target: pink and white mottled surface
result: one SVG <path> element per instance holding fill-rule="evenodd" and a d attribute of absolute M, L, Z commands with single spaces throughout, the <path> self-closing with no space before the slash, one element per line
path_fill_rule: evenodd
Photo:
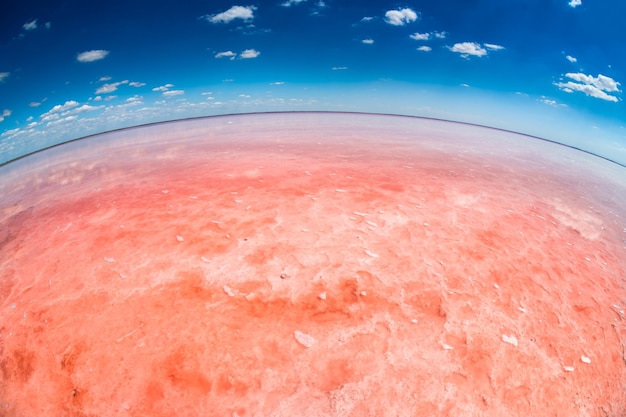
<path fill-rule="evenodd" d="M 626 409 L 626 169 L 583 153 L 521 135 L 460 124 L 392 116 L 312 113 L 228 116 L 155 125 L 105 134 L 54 149 L 0 168 L 0 416 L 9 416 L 477 416 L 624 416 Z"/>

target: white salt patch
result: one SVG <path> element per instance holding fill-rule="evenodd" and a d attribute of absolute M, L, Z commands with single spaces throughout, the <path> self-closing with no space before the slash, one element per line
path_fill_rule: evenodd
<path fill-rule="evenodd" d="M 348 190 L 342 189 L 336 189 L 335 191 L 337 192 L 344 193 Z"/>
<path fill-rule="evenodd" d="M 198 196 L 193 195 L 188 198 L 192 199 L 198 199 Z"/>
<path fill-rule="evenodd" d="M 411 322 L 414 323 L 418 323 L 418 320 L 416 319 L 412 319 Z"/>
<path fill-rule="evenodd" d="M 179 242 L 183 242 L 184 240 L 184 238 L 182 236 L 178 235 L 177 234 L 176 239 Z"/>
<path fill-rule="evenodd" d="M 240 199 L 235 199 L 234 202 L 237 203 L 241 203 L 244 201 Z"/>
<path fill-rule="evenodd" d="M 518 346 L 518 342 L 517 338 L 513 335 L 509 336 L 506 335 L 502 335 L 502 341 L 513 345 L 514 346 Z"/>
<path fill-rule="evenodd" d="M 164 189 L 160 191 L 164 194 L 166 194 L 170 191 L 166 189 Z"/>
<path fill-rule="evenodd" d="M 589 364 L 591 363 L 591 359 L 588 357 L 584 355 L 581 356 L 581 361 L 584 363 Z"/>
<path fill-rule="evenodd" d="M 522 312 L 522 313 L 526 313 L 527 311 L 528 310 L 522 307 L 518 307 L 518 310 Z"/>
<path fill-rule="evenodd" d="M 499 289 L 499 285 L 496 283 L 493 284 L 494 288 Z"/>
<path fill-rule="evenodd" d="M 429 224 L 426 222 L 425 222 L 422 224 L 426 227 L 429 227 Z"/>
<path fill-rule="evenodd" d="M 375 227 L 379 226 L 374 222 L 366 220 L 365 222 L 371 226 Z"/>
<path fill-rule="evenodd" d="M 361 291 L 360 294 L 362 296 L 366 296 L 367 294 L 367 292 L 365 291 Z"/>
<path fill-rule="evenodd" d="M 221 222 L 216 220 L 212 220 L 209 222 L 216 224 L 221 224 Z"/>
<path fill-rule="evenodd" d="M 109 262 L 107 263 L 111 263 L 115 262 L 115 258 L 111 257 L 104 257 L 104 261 Z"/>
<path fill-rule="evenodd" d="M 364 217 L 368 215 L 365 213 L 360 212 L 356 211 L 353 214 Z"/>
<path fill-rule="evenodd" d="M 297 341 L 304 346 L 308 348 L 312 347 L 315 342 L 315 340 L 312 336 L 297 330 L 294 332 L 294 336 Z"/>
<path fill-rule="evenodd" d="M 234 297 L 235 295 L 235 293 L 233 291 L 229 286 L 225 285 L 224 285 L 223 289 L 226 294 L 231 297 Z"/>
<path fill-rule="evenodd" d="M 442 346 L 444 350 L 453 350 L 453 347 L 447 344 L 443 344 Z"/>
<path fill-rule="evenodd" d="M 318 297 L 322 300 L 326 300 L 327 296 L 326 292 L 323 292 L 319 294 Z"/>
<path fill-rule="evenodd" d="M 379 256 L 379 255 L 370 251 L 366 249 L 365 248 L 365 253 L 369 256 L 376 258 L 380 257 Z"/>
<path fill-rule="evenodd" d="M 203 262 L 210 263 L 210 259 L 207 258 L 203 256 L 202 255 L 201 259 Z"/>
<path fill-rule="evenodd" d="M 588 257 L 585 257 L 584 259 L 589 262 L 592 260 Z"/>
<path fill-rule="evenodd" d="M 312 176 L 312 173 L 308 171 L 304 171 L 305 174 L 309 176 Z"/>
<path fill-rule="evenodd" d="M 572 366 L 564 366 L 564 370 L 568 372 L 572 372 L 576 369 Z"/>

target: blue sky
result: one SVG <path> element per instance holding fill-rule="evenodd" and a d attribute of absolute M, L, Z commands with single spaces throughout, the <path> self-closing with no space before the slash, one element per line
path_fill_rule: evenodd
<path fill-rule="evenodd" d="M 311 0 L 251 1 L 111 1 L 97 4 L 78 0 L 28 0 L 2 7 L 0 25 L 0 163 L 43 147 L 103 131 L 163 120 L 242 112 L 312 110 L 382 112 L 450 119 L 513 130 L 572 145 L 626 164 L 626 111 L 623 92 L 626 75 L 626 32 L 621 21 L 626 14 L 626 3 L 615 0 L 438 0 L 414 2 Z"/>

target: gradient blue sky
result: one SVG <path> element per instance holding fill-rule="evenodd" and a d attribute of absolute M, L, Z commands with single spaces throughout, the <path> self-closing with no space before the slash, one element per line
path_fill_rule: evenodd
<path fill-rule="evenodd" d="M 244 112 L 310 110 L 382 112 L 440 118 L 499 127 L 566 143 L 626 164 L 626 108 L 622 91 L 626 76 L 626 36 L 622 21 L 626 13 L 626 2 L 615 0 L 442 0 L 398 2 L 388 1 L 289 0 L 273 1 L 142 1 L 26 0 L 1 7 L 0 22 L 0 163 L 49 145 L 103 131 L 146 123 L 187 117 Z"/>

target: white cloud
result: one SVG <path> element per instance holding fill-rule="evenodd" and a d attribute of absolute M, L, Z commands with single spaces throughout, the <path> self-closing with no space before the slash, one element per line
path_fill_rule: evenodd
<path fill-rule="evenodd" d="M 582 0 L 570 0 L 568 4 L 569 4 L 570 7 L 574 8 L 581 5 L 582 4 Z"/>
<path fill-rule="evenodd" d="M 142 87 L 146 85 L 146 83 L 142 82 L 136 82 L 134 81 L 129 83 L 129 86 L 136 87 Z"/>
<path fill-rule="evenodd" d="M 252 20 L 254 17 L 254 10 L 256 10 L 256 6 L 234 6 L 229 9 L 221 13 L 213 15 L 207 15 L 203 17 L 211 23 L 228 23 L 236 19 L 241 19 L 245 21 Z"/>
<path fill-rule="evenodd" d="M 567 107 L 567 105 L 558 103 L 557 101 L 550 99 L 544 96 L 542 96 L 538 101 L 544 104 L 554 107 Z"/>
<path fill-rule="evenodd" d="M 75 107 L 79 105 L 79 103 L 73 100 L 69 100 L 71 101 L 67 101 L 62 105 L 56 105 L 50 110 L 46 113 L 54 113 L 63 112 Z"/>
<path fill-rule="evenodd" d="M 460 53 L 463 57 L 467 58 L 471 55 L 473 56 L 477 56 L 481 57 L 487 55 L 486 49 L 482 48 L 480 44 L 473 42 L 464 42 L 455 44 L 449 49 L 453 52 Z"/>
<path fill-rule="evenodd" d="M 27 31 L 30 31 L 35 29 L 38 27 L 37 23 L 37 19 L 35 19 L 31 21 L 24 24 L 23 25 L 23 29 Z"/>
<path fill-rule="evenodd" d="M 95 91 L 95 94 L 106 94 L 111 93 L 117 90 L 119 86 L 124 84 L 128 84 L 129 83 L 128 79 L 123 81 L 117 82 L 104 84 Z"/>
<path fill-rule="evenodd" d="M 364 39 L 363 38 L 362 43 L 366 44 L 370 44 L 370 45 L 374 43 L 374 40 L 372 39 Z"/>
<path fill-rule="evenodd" d="M 390 24 L 396 26 L 402 26 L 408 23 L 416 21 L 418 17 L 418 14 L 410 8 L 405 8 L 397 10 L 390 10 L 385 13 L 385 21 Z"/>
<path fill-rule="evenodd" d="M 607 76 L 600 74 L 596 77 L 595 77 L 581 73 L 568 73 L 564 75 L 573 81 L 555 83 L 555 85 L 565 92 L 571 93 L 575 91 L 581 92 L 589 96 L 612 102 L 617 102 L 619 99 L 615 96 L 607 93 L 622 92 L 619 88 L 620 83 Z"/>
<path fill-rule="evenodd" d="M 283 85 L 286 83 L 282 81 L 277 81 L 279 82 L 271 82 L 270 85 Z"/>
<path fill-rule="evenodd" d="M 231 59 L 231 60 L 235 59 L 236 55 L 235 53 L 229 50 L 230 51 L 225 51 L 217 53 L 215 56 L 215 58 L 222 58 L 226 57 Z"/>
<path fill-rule="evenodd" d="M 164 93 L 161 94 L 166 97 L 171 97 L 184 94 L 184 90 L 170 90 L 162 92 Z"/>
<path fill-rule="evenodd" d="M 342 66 L 340 67 L 332 67 L 333 72 L 334 71 L 341 70 L 347 70 L 348 68 L 349 67 Z"/>
<path fill-rule="evenodd" d="M 447 36 L 447 32 L 443 31 L 439 32 L 437 31 L 430 33 L 436 38 L 441 39 L 445 39 Z"/>
<path fill-rule="evenodd" d="M 0 72 L 0 82 L 2 82 L 7 78 L 9 77 L 10 73 L 11 72 Z"/>
<path fill-rule="evenodd" d="M 420 41 L 424 41 L 430 39 L 430 33 L 415 33 L 409 36 L 411 37 L 409 38 Z"/>
<path fill-rule="evenodd" d="M 574 63 L 578 62 L 577 61 L 577 58 L 573 57 L 569 55 L 567 55 L 566 58 L 569 62 Z"/>
<path fill-rule="evenodd" d="M 175 85 L 167 83 L 169 84 L 165 84 L 165 85 L 153 88 L 152 91 L 158 92 L 157 91 L 163 92 L 168 91 L 171 87 L 175 87 L 173 86 Z"/>
<path fill-rule="evenodd" d="M 5 118 L 10 116 L 12 113 L 12 111 L 8 109 L 5 109 L 0 116 L 0 122 L 4 121 Z"/>
<path fill-rule="evenodd" d="M 482 45 L 488 49 L 493 50 L 495 50 L 494 51 L 506 49 L 503 46 L 495 44 L 486 43 Z"/>
<path fill-rule="evenodd" d="M 80 62 L 91 62 L 103 59 L 109 54 L 109 51 L 105 50 L 92 50 L 84 52 L 78 54 L 76 59 Z"/>
<path fill-rule="evenodd" d="M 29 105 L 31 107 L 36 108 L 34 107 L 38 107 L 43 103 L 41 102 L 30 102 Z"/>
<path fill-rule="evenodd" d="M 112 77 L 108 76 L 103 76 L 99 78 L 99 81 L 102 82 L 108 81 L 112 79 Z"/>
<path fill-rule="evenodd" d="M 363 22 L 368 22 L 373 20 L 375 18 L 368 16 L 361 18 L 362 23 Z"/>
<path fill-rule="evenodd" d="M 281 4 L 281 6 L 286 7 L 290 7 L 290 6 L 299 4 L 306 1 L 307 0 L 287 0 Z"/>
<path fill-rule="evenodd" d="M 254 49 L 245 49 L 239 56 L 240 58 L 245 59 L 249 59 L 258 57 L 260 54 L 260 52 L 259 52 Z"/>
<path fill-rule="evenodd" d="M 417 48 L 417 50 L 425 52 L 429 52 L 432 51 L 432 48 L 428 46 L 421 46 Z"/>

